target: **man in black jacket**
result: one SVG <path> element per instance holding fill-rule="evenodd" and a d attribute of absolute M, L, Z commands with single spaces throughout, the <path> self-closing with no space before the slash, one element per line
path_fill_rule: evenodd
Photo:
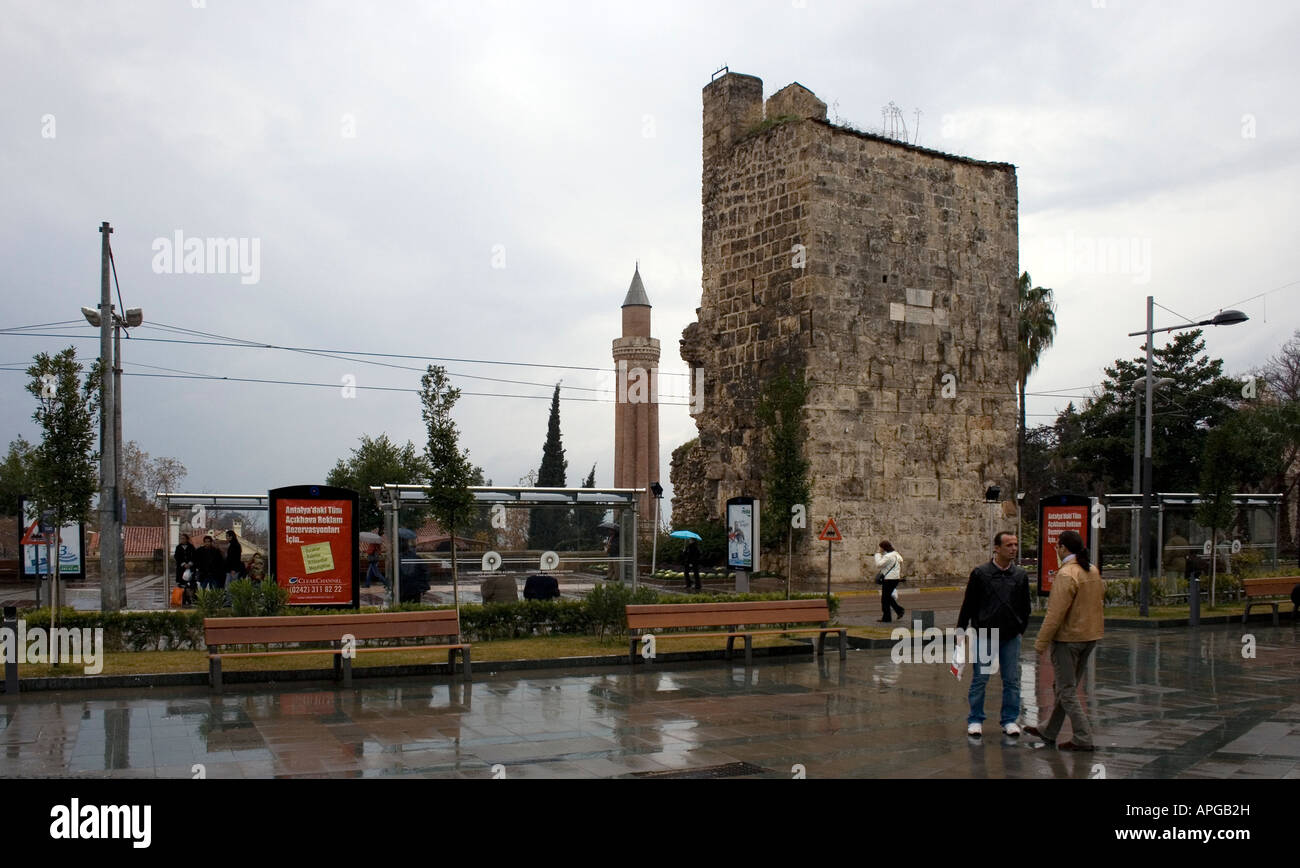
<path fill-rule="evenodd" d="M 973 570 L 970 576 L 958 621 L 958 628 L 963 631 L 969 626 L 976 628 L 974 648 L 968 650 L 967 658 L 973 671 L 969 695 L 970 709 L 967 734 L 974 737 L 982 737 L 986 686 L 992 672 L 1000 669 L 1003 693 L 1000 720 L 1004 733 L 1009 736 L 1020 736 L 1020 670 L 1019 659 L 1021 638 L 1027 627 L 1030 611 L 1028 574 L 1014 562 L 1018 553 L 1018 539 L 1014 533 L 998 532 L 993 539 L 994 553 L 991 560 Z M 995 666 L 986 666 L 982 662 L 993 659 L 993 643 L 997 645 Z"/>
<path fill-rule="evenodd" d="M 205 535 L 203 539 L 203 545 L 195 551 L 194 562 L 199 575 L 200 586 L 205 589 L 212 588 L 224 588 L 225 580 L 224 559 L 220 550 L 215 547 L 213 539 L 210 535 Z"/>

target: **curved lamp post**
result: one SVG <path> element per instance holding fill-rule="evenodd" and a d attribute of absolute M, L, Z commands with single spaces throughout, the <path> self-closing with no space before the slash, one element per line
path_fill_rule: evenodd
<path fill-rule="evenodd" d="M 1147 617 L 1149 613 L 1149 595 L 1152 552 L 1150 544 L 1152 483 L 1152 401 L 1156 382 L 1152 375 L 1153 349 L 1153 335 L 1158 332 L 1168 332 L 1210 325 L 1216 326 L 1237 324 L 1246 321 L 1250 318 L 1241 311 L 1235 310 L 1222 311 L 1211 319 L 1157 329 L 1153 327 L 1153 296 L 1147 296 L 1147 324 L 1144 330 L 1131 333 L 1127 336 L 1145 335 L 1146 348 L 1145 395 L 1145 437 L 1142 472 L 1142 505 L 1139 536 L 1141 541 L 1139 556 L 1141 565 L 1140 592 L 1140 617 Z"/>

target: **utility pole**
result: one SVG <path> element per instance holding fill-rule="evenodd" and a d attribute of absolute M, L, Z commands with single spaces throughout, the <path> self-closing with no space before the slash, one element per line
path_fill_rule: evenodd
<path fill-rule="evenodd" d="M 1147 305 L 1145 391 L 1145 433 L 1142 466 L 1142 508 L 1139 525 L 1140 545 L 1140 616 L 1146 618 L 1149 614 L 1149 595 L 1153 549 L 1151 538 L 1152 473 L 1152 409 L 1154 382 L 1152 374 L 1153 360 L 1153 297 L 1147 296 Z"/>
<path fill-rule="evenodd" d="M 101 368 L 100 443 L 101 447 L 99 513 L 100 541 L 101 605 L 102 611 L 118 611 L 124 606 L 124 583 L 120 566 L 121 532 L 117 517 L 117 487 L 116 398 L 115 363 L 112 352 L 113 308 L 110 287 L 110 236 L 113 230 L 107 221 L 101 224 L 101 299 L 99 307 L 101 336 L 100 363 Z"/>
<path fill-rule="evenodd" d="M 121 337 L 122 328 L 120 319 L 115 319 L 113 332 L 114 336 L 113 372 L 114 477 L 113 488 L 114 499 L 116 576 L 121 578 L 121 594 L 120 605 L 125 608 L 125 578 L 124 525 L 126 519 L 124 497 L 124 488 L 122 484 L 123 471 L 122 398 L 121 378 L 122 374 Z M 125 308 L 121 317 L 128 316 Z"/>

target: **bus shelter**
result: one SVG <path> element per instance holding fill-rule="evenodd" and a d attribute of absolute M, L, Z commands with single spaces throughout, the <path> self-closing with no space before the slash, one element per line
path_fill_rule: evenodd
<path fill-rule="evenodd" d="M 164 577 L 164 588 L 170 588 L 172 584 L 170 572 L 172 555 L 178 543 L 184 516 L 173 515 L 173 510 L 182 510 L 188 514 L 191 533 L 200 530 L 207 531 L 207 512 L 222 510 L 266 513 L 269 509 L 269 495 L 156 492 L 157 496 L 162 502 L 166 524 L 167 548 L 163 553 Z"/>
<path fill-rule="evenodd" d="M 1206 549 L 1213 530 L 1197 523 L 1196 514 L 1204 499 L 1197 493 L 1155 493 L 1151 498 L 1160 549 L 1158 561 L 1153 564 L 1152 574 L 1167 577 L 1183 577 L 1191 566 L 1202 563 L 1208 573 L 1209 555 Z M 1244 556 L 1250 561 L 1277 568 L 1279 555 L 1278 523 L 1282 494 L 1237 494 L 1233 496 L 1234 516 L 1232 527 L 1218 529 L 1221 536 L 1214 547 L 1221 564 L 1230 564 L 1232 558 Z M 1138 535 L 1136 528 L 1142 505 L 1142 494 L 1110 494 L 1104 500 L 1109 516 L 1130 515 L 1130 574 L 1136 576 L 1138 563 L 1137 553 Z M 1122 523 L 1111 520 L 1111 526 L 1122 527 Z"/>
<path fill-rule="evenodd" d="M 545 552 L 538 558 L 520 555 L 505 557 L 493 549 L 482 554 L 479 563 L 466 561 L 467 572 L 494 572 L 498 570 L 529 569 L 545 572 L 596 562 L 615 564 L 618 580 L 636 585 L 638 499 L 645 493 L 643 489 L 549 488 L 502 486 L 474 486 L 469 489 L 479 510 L 491 517 L 504 515 L 506 511 L 524 509 L 545 509 L 604 508 L 613 518 L 601 526 L 617 534 L 617 548 L 604 557 L 582 557 L 571 553 Z M 385 484 L 369 488 L 383 516 L 388 563 L 397 567 L 391 571 L 390 604 L 400 600 L 400 579 L 402 565 L 425 561 L 409 548 L 403 552 L 401 514 L 403 509 L 420 509 L 429 505 L 427 487 L 419 485 Z M 459 607 L 458 575 L 453 574 L 453 601 Z M 455 548 L 457 540 L 452 536 L 449 544 Z"/>

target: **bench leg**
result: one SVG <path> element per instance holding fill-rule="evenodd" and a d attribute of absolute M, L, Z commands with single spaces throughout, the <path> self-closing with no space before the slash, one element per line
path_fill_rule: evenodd
<path fill-rule="evenodd" d="M 745 646 L 745 664 L 747 667 L 753 665 L 753 653 L 752 636 L 748 634 L 744 636 Z"/>
<path fill-rule="evenodd" d="M 629 640 L 629 665 L 635 665 L 636 661 L 636 651 L 639 637 L 635 636 L 631 636 Z"/>
<path fill-rule="evenodd" d="M 842 661 L 847 659 L 847 629 L 841 629 L 838 631 L 839 635 L 839 656 Z"/>
<path fill-rule="evenodd" d="M 734 642 L 736 637 L 730 635 L 727 639 L 725 659 L 727 660 L 731 660 L 734 649 Z"/>
<path fill-rule="evenodd" d="M 222 689 L 222 678 L 221 661 L 220 657 L 209 657 L 210 665 L 210 682 L 212 689 L 220 693 Z"/>
<path fill-rule="evenodd" d="M 472 680 L 471 651 L 469 648 L 462 648 L 461 651 L 464 678 L 467 680 Z"/>
<path fill-rule="evenodd" d="M 815 653 L 818 657 L 824 656 L 824 646 L 827 633 L 828 632 L 824 631 L 817 635 L 814 641 Z"/>
<path fill-rule="evenodd" d="M 352 658 L 339 653 L 338 657 L 341 659 L 341 668 L 343 684 L 344 688 L 351 688 L 352 684 Z"/>
<path fill-rule="evenodd" d="M 1279 626 L 1279 605 L 1275 602 L 1272 606 L 1272 620 L 1273 626 Z"/>

